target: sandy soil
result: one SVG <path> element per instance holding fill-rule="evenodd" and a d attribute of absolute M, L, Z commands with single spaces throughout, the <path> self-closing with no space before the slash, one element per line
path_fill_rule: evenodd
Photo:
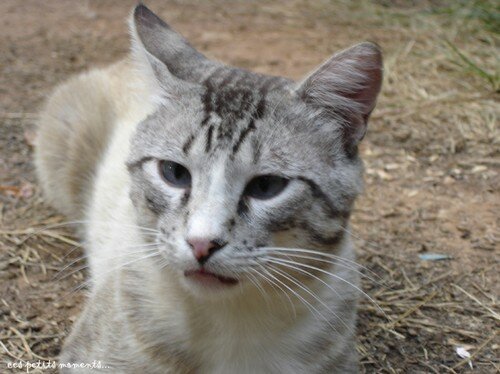
<path fill-rule="evenodd" d="M 365 279 L 364 288 L 385 313 L 366 300 L 361 304 L 358 349 L 362 358 L 362 373 L 470 372 L 469 363 L 456 355 L 457 346 L 470 351 L 475 373 L 500 372 L 499 260 L 500 150 L 498 64 L 499 24 L 451 1 L 270 2 L 260 1 L 147 1 L 148 5 L 208 55 L 231 64 L 263 72 L 299 78 L 335 51 L 365 39 L 379 43 L 384 49 L 386 72 L 382 96 L 373 117 L 362 151 L 366 164 L 367 190 L 356 205 L 353 234 L 359 247 L 359 262 L 379 275 L 383 285 Z M 31 157 L 36 114 L 54 85 L 77 72 L 114 61 L 127 53 L 128 41 L 125 19 L 135 1 L 69 1 L 3 0 L 0 4 L 0 310 L 0 373 L 22 371 L 6 367 L 10 361 L 54 359 L 81 307 L 84 296 L 85 264 L 72 227 L 53 226 L 65 220 L 43 202 L 34 175 Z M 441 261 L 421 260 L 424 254 L 443 254 L 448 258 Z"/>

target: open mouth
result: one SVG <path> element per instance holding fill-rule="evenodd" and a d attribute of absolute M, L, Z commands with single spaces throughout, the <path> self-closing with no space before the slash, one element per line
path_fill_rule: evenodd
<path fill-rule="evenodd" d="M 214 285 L 221 284 L 229 286 L 238 284 L 238 280 L 234 278 L 228 277 L 213 273 L 208 271 L 203 268 L 199 269 L 193 270 L 188 270 L 184 272 L 185 276 L 191 279 L 206 285 Z"/>

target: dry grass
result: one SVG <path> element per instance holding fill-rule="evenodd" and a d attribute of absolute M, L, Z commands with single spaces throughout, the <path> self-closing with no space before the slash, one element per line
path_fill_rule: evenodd
<path fill-rule="evenodd" d="M 421 2 L 380 0 L 354 2 L 346 1 L 232 3 L 230 7 L 219 1 L 188 3 L 147 2 L 205 51 L 219 59 L 269 72 L 299 77 L 329 53 L 364 39 L 374 40 L 384 48 L 386 72 L 383 93 L 362 150 L 367 168 L 367 190 L 354 213 L 353 232 L 360 252 L 360 263 L 376 273 L 378 282 L 365 278 L 363 287 L 378 306 L 363 300 L 359 316 L 359 348 L 363 372 L 404 373 L 469 373 L 469 362 L 456 355 L 457 346 L 469 350 L 475 373 L 500 372 L 498 243 L 499 239 L 500 184 L 499 71 L 499 9 L 495 1 L 425 1 Z M 30 361 L 56 359 L 63 339 L 79 312 L 84 292 L 78 288 L 85 280 L 81 250 L 72 227 L 56 226 L 65 220 L 42 203 L 30 163 L 32 129 L 43 95 L 57 81 L 85 67 L 114 60 L 128 48 L 122 19 L 129 10 L 122 2 L 91 2 L 82 8 L 54 1 L 44 3 L 7 1 L 1 6 L 5 34 L 1 47 L 8 52 L 0 56 L 1 75 L 0 146 L 0 372 L 16 372 L 1 366 L 16 360 Z M 418 255 L 431 253 L 445 254 L 447 261 L 423 261 Z M 34 30 L 26 32 L 26 16 Z M 69 34 L 64 38 L 58 35 L 63 28 Z M 46 21 L 37 15 L 47 11 Z"/>

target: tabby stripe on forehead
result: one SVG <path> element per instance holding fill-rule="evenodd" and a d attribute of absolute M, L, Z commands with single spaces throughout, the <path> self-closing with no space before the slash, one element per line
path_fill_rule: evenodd
<path fill-rule="evenodd" d="M 264 117 L 266 106 L 266 97 L 268 92 L 270 88 L 274 82 L 274 78 L 270 78 L 264 83 L 259 90 L 260 99 L 252 114 L 251 113 L 250 121 L 247 127 L 241 131 L 240 135 L 236 142 L 233 146 L 231 157 L 234 157 L 237 152 L 249 133 L 256 129 L 255 121 Z"/>
<path fill-rule="evenodd" d="M 266 107 L 266 97 L 270 88 L 275 80 L 272 78 L 267 80 L 265 84 L 260 88 L 259 92 L 261 96 L 261 97 L 257 105 L 257 107 L 255 113 L 255 118 L 258 119 L 262 118 L 264 116 Z"/>
<path fill-rule="evenodd" d="M 192 145 L 195 138 L 195 135 L 193 134 L 191 134 L 187 139 L 182 148 L 184 154 L 187 154 L 189 151 Z"/>
<path fill-rule="evenodd" d="M 237 153 L 240 146 L 251 131 L 255 130 L 255 121 L 252 117 L 249 124 L 246 128 L 242 130 L 238 139 L 234 145 L 233 147 L 231 156 L 233 156 Z"/>
<path fill-rule="evenodd" d="M 214 88 L 211 83 L 207 80 L 205 83 L 206 90 L 202 98 L 202 100 L 204 107 L 205 116 L 201 123 L 202 127 L 206 125 L 210 119 L 210 113 L 212 112 L 212 108 L 211 101 L 212 103 L 213 92 Z"/>
<path fill-rule="evenodd" d="M 207 153 L 209 152 L 211 148 L 213 132 L 214 128 L 213 125 L 210 125 L 207 131 L 206 136 L 206 141 L 205 152 Z"/>
<path fill-rule="evenodd" d="M 219 91 L 225 89 L 223 88 L 233 82 L 235 76 L 237 75 L 238 71 L 235 69 L 231 69 L 227 75 L 226 73 L 226 75 L 219 84 L 217 84 Z M 221 110 L 221 106 L 225 103 L 222 102 L 221 92 L 218 92 L 214 94 L 212 99 L 214 100 L 213 106 L 212 107 L 212 102 L 209 110 L 219 114 Z"/>
<path fill-rule="evenodd" d="M 204 111 L 205 115 L 201 123 L 201 127 L 205 127 L 210 121 L 212 112 L 216 112 L 219 110 L 218 107 L 221 103 L 218 103 L 218 97 L 215 86 L 213 81 L 220 75 L 223 70 L 222 68 L 217 68 L 212 74 L 207 77 L 203 83 L 206 89 L 204 94 L 202 98 L 202 102 L 204 106 Z M 232 78 L 234 74 L 233 69 L 226 76 L 220 84 L 228 84 Z"/>
<path fill-rule="evenodd" d="M 231 69 L 229 72 L 223 79 L 219 85 L 219 87 L 224 88 L 224 86 L 225 86 L 233 82 L 234 78 L 238 75 L 238 70 L 236 69 Z"/>
<path fill-rule="evenodd" d="M 206 125 L 210 119 L 210 114 L 213 110 L 212 106 L 212 102 L 214 94 L 214 90 L 215 88 L 210 80 L 215 76 L 217 76 L 221 70 L 221 68 L 217 68 L 212 74 L 207 77 L 204 83 L 206 89 L 204 94 L 202 98 L 202 102 L 204 106 L 205 117 L 201 123 L 202 127 Z"/>

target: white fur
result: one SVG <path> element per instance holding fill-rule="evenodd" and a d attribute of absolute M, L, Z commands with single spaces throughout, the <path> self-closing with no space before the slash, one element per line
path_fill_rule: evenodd
<path fill-rule="evenodd" d="M 104 96 L 110 100 L 113 111 L 111 136 L 94 173 L 85 211 L 85 243 L 91 270 L 92 294 L 82 317 L 77 324 L 71 337 L 78 342 L 67 348 L 69 357 L 100 359 L 111 364 L 124 362 L 148 368 L 150 373 L 173 373 L 168 366 L 149 362 L 145 347 L 134 331 L 139 327 L 128 320 L 127 310 L 142 306 L 142 300 L 147 306 L 146 320 L 138 323 L 146 325 L 147 339 L 170 344 L 187 353 L 199 365 L 198 372 L 205 374 L 303 373 L 320 372 L 322 365 L 334 363 L 339 359 L 354 373 L 356 363 L 352 357 L 338 358 L 349 348 L 354 349 L 354 329 L 357 274 L 341 264 L 325 266 L 324 271 L 333 274 L 333 278 L 324 274 L 300 282 L 310 291 L 293 286 L 289 290 L 261 293 L 260 287 L 264 282 L 252 284 L 242 275 L 239 285 L 221 292 L 206 289 L 187 280 L 183 271 L 199 266 L 185 239 L 194 238 L 218 238 L 233 215 L 249 175 L 260 172 L 251 169 L 247 156 L 246 169 L 234 162 L 229 166 L 225 157 L 217 158 L 211 165 L 201 162 L 204 175 L 203 188 L 192 188 L 189 202 L 191 210 L 184 227 L 172 235 L 171 248 L 163 253 L 169 260 L 166 269 L 156 265 L 157 258 L 137 261 L 145 244 L 143 233 L 137 226 L 139 214 L 131 199 L 132 182 L 126 163 L 131 153 L 130 141 L 139 123 L 161 106 L 165 109 L 175 99 L 168 90 L 181 83 L 169 74 L 168 69 L 145 49 L 138 37 L 135 26 L 131 24 L 133 64 L 119 65 L 79 78 L 81 86 L 92 77 L 92 84 L 84 96 L 92 97 L 92 87 L 110 88 Z M 373 109 L 374 102 L 353 102 L 327 88 L 333 83 L 345 91 L 349 85 L 362 92 L 366 71 L 349 68 L 361 62 L 356 57 L 343 59 L 338 70 L 322 67 L 301 86 L 319 106 L 326 106 L 332 103 L 347 110 L 357 110 L 366 114 Z M 258 224 L 281 205 L 293 205 L 293 198 L 301 195 L 308 187 L 302 182 L 293 179 L 280 195 L 264 201 L 255 200 L 248 202 Z M 157 160 L 152 160 L 141 165 L 148 180 L 173 201 L 182 199 L 181 191 L 165 184 L 158 175 Z M 305 358 L 304 348 L 314 346 L 325 331 L 332 336 L 317 368 L 311 352 Z M 360 170 L 337 172 L 336 177 L 347 179 L 343 186 L 357 192 Z M 349 237 L 345 236 L 334 253 L 347 261 L 355 260 Z M 302 241 L 287 231 L 273 237 L 273 245 L 289 247 Z M 210 272 L 210 267 L 231 262 L 230 251 L 216 253 L 204 267 Z M 336 326 L 345 323 L 350 327 L 337 337 L 335 328 L 322 318 L 336 316 L 336 311 L 345 317 Z M 77 340 L 83 336 L 81 326 L 91 329 L 102 341 L 87 345 Z M 315 226 L 334 233 L 342 228 L 330 218 L 327 222 L 314 222 Z M 131 259 L 135 261 L 131 267 L 140 274 L 137 284 L 121 270 Z M 128 304 L 123 300 L 130 289 L 140 296 L 140 300 Z M 105 305 L 92 305 L 111 288 L 113 293 Z M 240 238 L 251 240 L 254 227 L 242 225 L 246 231 Z M 89 320 L 94 323 L 106 322 L 105 328 L 84 325 Z M 71 107 L 75 103 L 64 101 L 62 96 L 58 108 Z M 168 126 L 175 120 L 167 115 L 162 125 Z M 307 207 L 300 214 L 312 216 L 314 212 Z M 90 105 L 77 115 L 84 116 L 92 109 Z M 358 46 L 360 54 L 374 48 Z M 61 204 L 71 212 L 72 202 Z M 352 302 L 345 311 L 344 301 Z M 198 114 L 191 112 L 190 122 Z M 77 119 L 72 124 L 86 123 Z M 282 286 L 286 288 L 289 282 L 283 281 Z M 253 250 L 258 251 L 260 245 L 256 244 Z M 331 290 L 340 290 L 342 296 Z M 317 177 L 333 179 L 327 175 Z"/>

